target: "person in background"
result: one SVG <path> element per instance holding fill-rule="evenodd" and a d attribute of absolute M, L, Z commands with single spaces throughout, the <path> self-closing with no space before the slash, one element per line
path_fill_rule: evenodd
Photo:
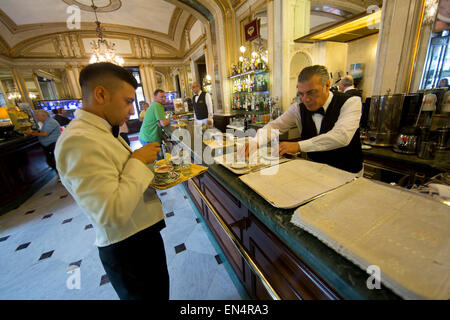
<path fill-rule="evenodd" d="M 56 108 L 51 110 L 54 115 L 54 117 L 53 117 L 60 125 L 61 126 L 65 126 L 69 124 L 71 120 L 66 117 L 64 108 L 60 108 L 56 109 Z"/>
<path fill-rule="evenodd" d="M 40 109 L 35 111 L 35 115 L 37 120 L 43 124 L 40 130 L 26 130 L 24 134 L 38 137 L 38 139 L 45 153 L 47 163 L 53 170 L 57 171 L 55 160 L 55 156 L 54 152 L 56 143 L 58 139 L 61 134 L 61 127 L 59 123 L 55 119 L 51 118 L 48 112 L 44 110 Z"/>
<path fill-rule="evenodd" d="M 129 130 L 127 124 L 126 120 L 119 128 L 119 135 L 124 139 L 126 143 L 130 146 L 130 141 L 128 137 Z"/>
<path fill-rule="evenodd" d="M 342 92 L 351 96 L 357 96 L 362 97 L 362 92 L 354 87 L 354 81 L 352 76 L 350 75 L 345 75 L 341 80 L 339 84 L 339 90 Z"/>
<path fill-rule="evenodd" d="M 162 139 L 162 127 L 169 125 L 171 119 L 166 119 L 165 109 L 163 105 L 165 102 L 165 93 L 162 89 L 157 89 L 154 93 L 154 100 L 150 106 L 145 113 L 144 120 L 141 127 L 139 134 L 139 140 L 143 146 L 151 142 L 157 142 L 161 145 Z"/>
<path fill-rule="evenodd" d="M 162 207 L 154 189 L 149 187 L 154 175 L 146 165 L 153 162 L 160 149 L 158 143 L 152 143 L 133 151 L 118 136 L 119 127 L 134 113 L 135 90 L 138 84 L 130 71 L 111 63 L 102 62 L 88 65 L 80 71 L 79 81 L 82 93 L 82 108 L 75 110 L 75 118 L 64 131 L 57 143 L 55 151 L 57 166 L 60 173 L 61 181 L 94 226 L 96 234 L 95 244 L 98 248 L 100 260 L 112 285 L 120 299 L 169 300 L 169 277 L 164 246 L 160 231 L 165 225 Z"/>
<path fill-rule="evenodd" d="M 194 94 L 193 101 L 194 117 L 196 122 L 202 124 L 213 125 L 213 108 L 212 99 L 210 94 L 201 90 L 200 82 L 194 82 L 192 85 L 192 90 Z"/>
<path fill-rule="evenodd" d="M 143 102 L 142 105 L 142 109 L 144 109 L 140 112 L 139 117 L 139 121 L 142 122 L 144 121 L 145 114 L 149 107 L 149 104 L 147 102 L 141 101 Z"/>
<path fill-rule="evenodd" d="M 329 165 L 347 171 L 361 175 L 363 159 L 360 139 L 359 124 L 361 116 L 362 104 L 360 98 L 337 92 L 333 94 L 330 90 L 331 84 L 329 74 L 325 66 L 315 65 L 303 69 L 299 74 L 297 86 L 302 103 L 295 103 L 284 113 L 278 118 L 270 122 L 257 132 L 257 136 L 265 132 L 270 136 L 270 129 L 277 129 L 282 134 L 297 126 L 302 141 L 296 142 L 279 142 L 279 154 L 306 152 L 310 160 Z M 242 151 L 248 157 L 250 149 L 248 141 Z M 254 138 L 250 143 L 257 143 Z"/>
<path fill-rule="evenodd" d="M 448 90 L 449 86 L 449 83 L 447 78 L 442 78 L 439 82 L 439 88 L 447 88 Z"/>

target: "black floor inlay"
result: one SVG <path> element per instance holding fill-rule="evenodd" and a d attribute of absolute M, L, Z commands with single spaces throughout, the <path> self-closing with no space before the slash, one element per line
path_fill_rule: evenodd
<path fill-rule="evenodd" d="M 10 236 L 8 235 L 9 236 L 2 237 L 0 238 L 0 242 L 6 241 Z"/>
<path fill-rule="evenodd" d="M 175 246 L 175 250 L 176 254 L 177 254 L 185 250 L 186 250 L 185 244 L 183 242 L 182 244 Z"/>
<path fill-rule="evenodd" d="M 105 284 L 110 282 L 110 281 L 107 275 L 106 274 L 102 276 L 101 279 L 100 286 L 104 285 Z"/>
<path fill-rule="evenodd" d="M 47 252 L 41 255 L 41 258 L 40 256 L 39 260 L 43 260 L 51 257 L 54 251 L 54 250 Z"/>
<path fill-rule="evenodd" d="M 26 212 L 25 215 L 27 215 L 35 212 L 35 210 L 30 210 Z"/>
<path fill-rule="evenodd" d="M 49 214 L 45 215 L 42 219 L 46 219 L 51 217 L 53 214 Z"/>
<path fill-rule="evenodd" d="M 86 225 L 84 229 L 86 230 L 89 229 L 93 228 L 92 224 L 87 224 L 89 225 Z"/>
<path fill-rule="evenodd" d="M 164 192 L 160 193 L 160 196 L 164 196 L 167 195 L 167 192 Z"/>
<path fill-rule="evenodd" d="M 27 248 L 30 244 L 32 242 L 28 242 L 28 243 L 21 244 L 21 245 L 17 247 L 16 251 L 21 250 Z"/>
<path fill-rule="evenodd" d="M 174 212 L 170 212 L 166 214 L 166 217 L 170 217 L 174 216 Z"/>
<path fill-rule="evenodd" d="M 68 223 L 72 221 L 72 218 L 68 219 L 67 219 L 62 222 L 62 224 Z"/>
<path fill-rule="evenodd" d="M 218 264 L 222 264 L 222 261 L 219 255 L 216 255 L 215 258 Z"/>
<path fill-rule="evenodd" d="M 201 222 L 199 218 L 196 218 L 196 222 L 199 223 Z"/>
<path fill-rule="evenodd" d="M 61 199 L 65 198 L 69 195 L 68 194 L 60 196 L 60 200 Z"/>
<path fill-rule="evenodd" d="M 184 199 L 187 199 L 187 196 L 185 194 Z"/>
<path fill-rule="evenodd" d="M 78 260 L 80 261 L 73 262 L 68 265 L 70 266 L 75 266 L 80 267 L 82 262 L 82 260 Z"/>

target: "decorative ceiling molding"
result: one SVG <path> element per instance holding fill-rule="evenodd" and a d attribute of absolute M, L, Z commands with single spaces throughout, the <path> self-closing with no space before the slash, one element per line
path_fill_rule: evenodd
<path fill-rule="evenodd" d="M 97 7 L 96 11 L 99 12 L 112 12 L 118 10 L 122 5 L 122 4 L 121 0 L 109 0 L 109 4 L 106 6 L 101 7 Z M 81 10 L 90 12 L 94 12 L 93 8 L 89 5 L 85 5 L 85 4 L 75 0 L 61 0 L 64 2 L 69 5 L 74 5 L 78 6 Z M 94 0 L 94 4 L 95 6 L 95 2 Z"/>

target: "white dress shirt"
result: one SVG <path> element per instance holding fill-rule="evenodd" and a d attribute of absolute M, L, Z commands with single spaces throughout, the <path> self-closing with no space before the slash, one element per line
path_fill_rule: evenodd
<path fill-rule="evenodd" d="M 350 90 L 351 90 L 356 88 L 354 86 L 351 86 L 347 87 L 344 91 L 344 93 Z"/>
<path fill-rule="evenodd" d="M 207 124 L 208 119 L 209 120 L 213 121 L 213 107 L 212 98 L 210 94 L 209 93 L 205 93 L 205 102 L 207 106 L 208 114 L 208 118 L 206 119 L 199 120 L 196 118 L 195 111 L 194 113 L 194 117 L 196 122 L 203 124 Z M 194 101 L 197 102 L 198 99 L 202 92 L 202 90 L 200 90 L 198 94 L 194 97 Z"/>
<path fill-rule="evenodd" d="M 62 184 L 63 184 L 92 223 L 96 232 L 96 238 L 95 245 L 101 247 L 118 242 L 164 219 L 161 203 L 154 190 L 148 187 L 153 178 L 153 173 L 146 165 L 139 160 L 131 158 L 132 151 L 127 144 L 120 136 L 116 138 L 111 134 L 111 125 L 105 120 L 92 113 L 79 109 L 75 113 L 76 118 L 71 122 L 58 139 L 55 150 L 55 157 Z"/>
<path fill-rule="evenodd" d="M 318 135 L 312 138 L 298 142 L 300 147 L 301 152 L 314 152 L 331 150 L 347 146 L 351 141 L 359 125 L 361 115 L 362 105 L 360 97 L 352 97 L 347 99 L 342 107 L 337 121 L 332 129 L 326 133 Z M 264 126 L 263 129 L 278 129 L 280 134 L 286 133 L 289 129 L 297 127 L 301 136 L 302 130 L 302 122 L 298 103 L 296 102 L 284 113 L 278 118 Z M 316 113 L 312 117 L 316 126 L 317 132 L 320 132 L 323 115 Z M 333 97 L 331 90 L 327 99 L 323 106 L 325 113 Z"/>

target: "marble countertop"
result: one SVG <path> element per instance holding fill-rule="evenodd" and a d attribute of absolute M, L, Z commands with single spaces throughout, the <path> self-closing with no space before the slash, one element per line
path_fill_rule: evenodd
<path fill-rule="evenodd" d="M 290 222 L 294 209 L 289 210 L 279 209 L 272 206 L 239 179 L 237 175 L 218 164 L 210 164 L 208 172 L 220 182 L 238 199 L 262 222 L 283 241 L 294 252 L 308 265 L 328 283 L 343 297 L 347 299 L 399 299 L 399 297 L 390 290 L 382 285 L 380 289 L 369 290 L 366 285 L 369 275 L 364 271 L 313 236 Z M 191 140 L 193 137 L 193 125 L 190 121 L 186 129 L 191 133 Z M 176 129 L 169 126 L 163 129 L 170 135 Z M 203 143 L 201 150 L 192 149 L 197 156 L 206 147 Z"/>

